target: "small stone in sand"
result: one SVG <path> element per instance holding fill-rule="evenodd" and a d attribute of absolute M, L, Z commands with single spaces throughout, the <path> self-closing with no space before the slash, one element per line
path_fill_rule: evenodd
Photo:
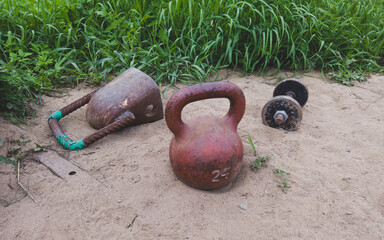
<path fill-rule="evenodd" d="M 243 203 L 239 205 L 239 208 L 243 210 L 246 210 L 248 206 L 247 204 Z"/>

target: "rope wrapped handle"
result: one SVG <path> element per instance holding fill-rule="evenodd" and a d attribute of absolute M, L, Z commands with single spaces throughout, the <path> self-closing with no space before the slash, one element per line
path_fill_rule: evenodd
<path fill-rule="evenodd" d="M 97 90 L 95 90 L 65 107 L 53 113 L 48 119 L 48 124 L 53 134 L 58 141 L 63 147 L 65 149 L 78 151 L 76 150 L 82 149 L 97 141 L 101 139 L 110 133 L 127 126 L 134 122 L 135 118 L 134 114 L 128 111 L 119 118 L 112 123 L 108 125 L 94 133 L 82 139 L 75 141 L 68 137 L 64 132 L 59 124 L 59 120 L 65 116 L 85 105 L 89 102 L 92 96 Z"/>

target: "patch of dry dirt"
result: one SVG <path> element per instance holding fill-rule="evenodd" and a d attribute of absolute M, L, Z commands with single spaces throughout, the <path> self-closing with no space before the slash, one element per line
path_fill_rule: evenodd
<path fill-rule="evenodd" d="M 48 115 L 90 92 L 91 88 L 83 86 L 70 91 L 67 96 L 60 98 L 44 97 L 45 106 L 39 111 L 33 125 L 18 127 L 0 119 L 0 136 L 4 143 L 0 150 L 3 155 L 7 150 L 9 139 L 31 139 L 25 148 L 34 147 L 34 143 L 51 147 L 64 158 L 84 170 L 63 180 L 38 161 L 38 155 L 31 156 L 23 161 L 21 169 L 21 180 L 30 190 L 37 200 L 37 204 L 27 197 L 8 207 L 0 206 L 0 239 L 334 239 L 384 239 L 384 76 L 374 76 L 365 83 L 357 83 L 355 87 L 348 87 L 323 81 L 319 73 L 313 72 L 298 76 L 307 86 L 310 93 L 309 101 L 303 110 L 303 119 L 299 130 L 291 132 L 269 128 L 262 124 L 260 113 L 263 106 L 272 96 L 274 87 L 267 78 L 251 76 L 242 78 L 234 74 L 224 80 L 237 84 L 244 92 L 247 103 L 246 112 L 238 128 L 244 147 L 244 160 L 240 174 L 230 185 L 215 191 L 202 191 L 188 187 L 175 177 L 169 161 L 168 150 L 172 134 L 168 129 L 164 119 L 153 123 L 133 127 L 114 133 L 78 152 L 70 152 L 63 150 L 53 137 L 47 124 Z M 183 112 L 183 119 L 204 115 L 223 116 L 230 105 L 226 99 L 216 99 L 188 104 Z M 6 163 L 0 166 L 0 204 L 4 205 L 22 195 L 23 191 L 18 187 L 14 170 Z M 66 133 L 74 139 L 79 139 L 95 131 L 85 122 L 85 106 L 62 119 L 61 124 Z M 253 151 L 248 141 L 248 134 L 253 138 L 258 155 L 273 154 L 267 165 L 255 173 L 249 168 L 254 158 Z M 286 194 L 277 186 L 280 180 L 272 171 L 281 167 L 291 174 L 289 180 L 291 185 Z M 163 106 L 175 90 L 170 88 L 163 97 Z"/>

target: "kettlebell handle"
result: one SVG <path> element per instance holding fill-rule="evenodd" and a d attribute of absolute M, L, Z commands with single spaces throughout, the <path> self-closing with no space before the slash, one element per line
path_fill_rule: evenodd
<path fill-rule="evenodd" d="M 168 127 L 176 137 L 182 133 L 186 125 L 182 120 L 181 115 L 182 109 L 189 103 L 201 100 L 215 98 L 227 98 L 230 102 L 230 107 L 228 113 L 223 117 L 228 119 L 235 129 L 245 113 L 245 97 L 241 89 L 235 84 L 228 82 L 209 82 L 207 83 L 202 83 L 186 87 L 179 90 L 171 96 L 166 106 L 165 113 L 165 117 Z"/>
<path fill-rule="evenodd" d="M 48 120 L 48 124 L 53 134 L 58 141 L 65 149 L 72 150 L 76 150 L 82 149 L 106 136 L 110 133 L 122 128 L 131 125 L 135 120 L 135 116 L 129 111 L 117 119 L 112 123 L 108 125 L 94 133 L 84 138 L 77 141 L 74 141 L 65 134 L 59 123 L 60 119 L 76 110 L 85 105 L 89 102 L 92 96 L 98 89 L 94 91 L 77 100 L 57 111 L 50 116 Z"/>

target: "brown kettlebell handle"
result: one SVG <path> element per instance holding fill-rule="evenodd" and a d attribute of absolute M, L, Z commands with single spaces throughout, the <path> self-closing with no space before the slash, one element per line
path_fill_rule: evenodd
<path fill-rule="evenodd" d="M 51 115 L 48 120 L 48 124 L 53 134 L 58 141 L 65 149 L 74 150 L 84 149 L 83 148 L 99 140 L 112 132 L 127 126 L 135 121 L 135 116 L 131 112 L 127 111 L 125 114 L 118 118 L 112 123 L 108 125 L 94 133 L 84 138 L 77 141 L 74 141 L 67 136 L 64 132 L 59 123 L 60 119 L 65 116 L 80 108 L 88 103 L 93 95 L 97 90 L 94 91 L 75 101 Z"/>
<path fill-rule="evenodd" d="M 225 116 L 233 125 L 236 128 L 243 116 L 245 111 L 245 97 L 241 89 L 235 84 L 228 82 L 208 82 L 189 86 L 181 89 L 171 96 L 166 106 L 165 113 L 165 118 L 169 129 L 177 136 L 182 132 L 186 125 L 182 120 L 181 115 L 182 109 L 189 103 L 201 100 L 213 98 L 227 98 L 230 102 L 230 107 L 228 112 Z"/>

